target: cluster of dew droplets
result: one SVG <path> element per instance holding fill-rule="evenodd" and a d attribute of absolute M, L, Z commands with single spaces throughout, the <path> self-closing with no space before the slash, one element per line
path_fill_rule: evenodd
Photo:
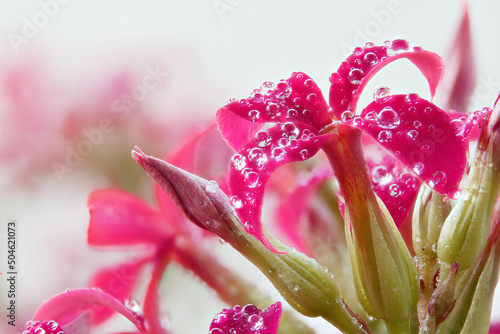
<path fill-rule="evenodd" d="M 260 310 L 255 306 L 250 304 L 243 307 L 237 305 L 232 309 L 228 310 L 226 309 L 221 313 L 216 316 L 212 322 L 212 328 L 208 334 L 220 334 L 224 333 L 237 334 L 243 334 L 260 333 L 262 329 L 265 329 L 264 320 L 260 313 Z"/>
<path fill-rule="evenodd" d="M 29 321 L 26 325 L 26 330 L 21 334 L 63 334 L 65 333 L 63 329 L 59 326 L 57 322 L 50 320 L 52 321 L 45 321 L 41 322 L 37 321 Z"/>

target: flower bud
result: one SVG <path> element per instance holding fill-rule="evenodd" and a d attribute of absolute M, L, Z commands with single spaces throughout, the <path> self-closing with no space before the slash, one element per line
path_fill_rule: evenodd
<path fill-rule="evenodd" d="M 470 267 L 482 252 L 486 243 L 489 234 L 492 205 L 490 198 L 492 186 L 492 152 L 491 145 L 487 145 L 483 148 L 479 141 L 474 163 L 471 167 L 468 178 L 468 186 L 464 189 L 462 194 L 445 221 L 439 238 L 437 252 L 440 261 L 445 265 L 444 269 L 448 268 L 456 261 L 459 265 L 459 270 L 462 271 Z"/>

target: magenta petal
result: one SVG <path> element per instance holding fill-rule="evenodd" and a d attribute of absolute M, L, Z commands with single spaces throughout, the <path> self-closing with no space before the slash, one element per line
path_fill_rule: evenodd
<path fill-rule="evenodd" d="M 275 251 L 274 247 L 270 244 L 264 235 L 260 219 L 265 189 L 271 175 L 279 166 L 291 162 L 307 160 L 317 153 L 330 135 L 318 135 L 315 129 L 308 125 L 301 123 L 295 124 L 289 123 L 279 124 L 272 128 L 258 132 L 254 140 L 249 143 L 244 149 L 232 157 L 229 181 L 229 189 L 231 196 L 231 202 L 244 225 L 245 230 L 254 236 L 270 249 Z"/>
<path fill-rule="evenodd" d="M 500 323 L 498 322 L 496 323 L 492 323 L 490 326 L 488 334 L 500 334 Z"/>
<path fill-rule="evenodd" d="M 429 84 L 432 96 L 434 96 L 438 84 L 442 77 L 444 68 L 443 61 L 437 54 L 426 51 L 418 47 L 411 49 L 409 43 L 403 40 L 395 40 L 391 42 L 386 42 L 386 46 L 375 46 L 368 44 L 363 48 L 356 48 L 353 54 L 346 59 L 339 68 L 336 73 L 333 73 L 330 78 L 331 85 L 330 92 L 330 104 L 336 117 L 341 120 L 343 111 L 349 111 L 355 113 L 358 99 L 367 83 L 377 72 L 393 61 L 398 59 L 405 58 L 409 60 L 418 67 L 427 80 Z"/>
<path fill-rule="evenodd" d="M 416 94 L 388 96 L 381 101 L 371 103 L 361 113 L 362 122 L 358 122 L 358 127 L 370 135 L 395 155 L 397 159 L 410 169 L 423 181 L 436 191 L 453 196 L 458 189 L 459 183 L 463 175 L 466 164 L 467 140 L 459 132 L 445 112 L 430 102 L 421 98 Z"/>
<path fill-rule="evenodd" d="M 150 260 L 150 256 L 146 258 L 136 259 L 126 263 L 124 263 L 114 267 L 102 269 L 96 272 L 89 282 L 89 287 L 97 288 L 109 294 L 123 302 L 131 297 L 131 294 L 136 282 L 139 277 L 139 272 L 145 263 Z M 92 320 L 94 324 L 99 324 L 103 322 L 113 315 L 114 311 L 111 309 L 104 309 L 99 312 L 96 312 L 95 316 Z"/>
<path fill-rule="evenodd" d="M 296 187 L 288 196 L 282 198 L 281 202 L 276 211 L 276 218 L 278 225 L 285 235 L 289 237 L 292 242 L 294 247 L 301 252 L 305 252 L 307 248 L 304 244 L 304 235 L 301 233 L 300 222 L 310 207 L 310 201 L 319 188 L 327 179 L 332 177 L 333 175 L 331 168 L 327 170 L 322 169 L 311 172 L 310 177 L 299 184 Z"/>
<path fill-rule="evenodd" d="M 159 212 L 154 211 L 149 205 L 137 197 L 123 191 L 114 189 L 93 192 L 89 197 L 88 201 L 88 205 L 90 213 L 90 219 L 88 231 L 88 243 L 94 245 L 129 245 L 160 242 L 169 236 L 168 228 L 167 224 Z"/>
<path fill-rule="evenodd" d="M 369 162 L 370 173 L 374 190 L 385 205 L 398 228 L 399 228 L 409 213 L 412 209 L 417 197 L 421 182 L 416 176 L 404 170 L 397 160 L 390 156 L 385 156 L 383 160 L 380 164 L 374 164 Z"/>
<path fill-rule="evenodd" d="M 117 299 L 101 291 L 93 289 L 73 289 L 55 296 L 44 302 L 38 309 L 33 319 L 35 321 L 43 321 L 49 319 L 56 321 L 63 327 L 87 311 L 94 312 L 100 307 L 108 307 L 123 315 L 139 329 L 141 333 L 146 333 L 143 323 L 136 313 L 132 311 Z"/>
<path fill-rule="evenodd" d="M 261 89 L 255 90 L 249 98 L 233 102 L 220 109 L 217 114 L 217 122 L 223 137 L 236 152 L 240 151 L 248 141 L 252 139 L 253 134 L 263 126 L 255 123 L 300 122 L 311 125 L 318 130 L 330 123 L 330 118 L 327 104 L 320 89 L 310 77 L 303 73 L 295 72 L 289 79 L 280 81 L 277 85 L 269 82 L 264 83 Z"/>
<path fill-rule="evenodd" d="M 39 333 L 48 334 L 66 334 L 66 332 L 60 327 L 58 323 L 52 320 L 48 321 L 31 321 L 26 324 L 26 330 L 21 334 L 41 334 Z"/>
<path fill-rule="evenodd" d="M 255 306 L 250 304 L 243 307 L 238 305 L 230 309 L 225 309 L 214 318 L 210 326 L 209 334 L 232 334 L 236 333 L 241 334 L 276 334 L 278 330 L 280 320 L 282 311 L 282 306 L 280 302 L 270 305 L 266 310 L 261 310 Z"/>

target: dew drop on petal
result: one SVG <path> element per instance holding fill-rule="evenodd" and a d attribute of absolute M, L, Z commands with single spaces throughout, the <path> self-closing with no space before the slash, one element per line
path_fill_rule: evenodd
<path fill-rule="evenodd" d="M 273 118 L 280 115 L 279 114 L 278 112 L 279 110 L 279 106 L 275 103 L 269 103 L 266 108 L 267 114 L 269 117 Z"/>
<path fill-rule="evenodd" d="M 287 146 L 289 142 L 288 138 L 280 138 L 278 141 L 278 145 L 282 147 L 286 147 Z"/>
<path fill-rule="evenodd" d="M 372 52 L 369 52 L 365 54 L 364 59 L 364 63 L 368 66 L 373 66 L 377 64 L 379 60 L 377 55 L 376 54 Z"/>
<path fill-rule="evenodd" d="M 309 102 L 314 104 L 317 100 L 317 95 L 314 93 L 312 93 L 308 95 L 307 98 L 307 99 Z"/>
<path fill-rule="evenodd" d="M 277 161 L 280 161 L 285 157 L 286 153 L 285 149 L 284 149 L 281 147 L 276 147 L 272 149 L 271 154 L 271 158 Z"/>
<path fill-rule="evenodd" d="M 257 110 L 251 110 L 250 112 L 249 110 L 248 117 L 251 122 L 255 122 L 259 117 L 260 116 L 260 112 Z"/>
<path fill-rule="evenodd" d="M 392 176 L 389 172 L 385 166 L 378 166 L 374 168 L 373 168 L 371 172 L 371 178 L 373 183 L 383 185 L 387 184 L 393 180 Z"/>
<path fill-rule="evenodd" d="M 283 124 L 281 128 L 283 135 L 283 137 L 291 139 L 293 139 L 297 138 L 300 132 L 300 131 L 294 123 L 290 122 L 287 122 Z"/>
<path fill-rule="evenodd" d="M 419 128 L 423 125 L 422 124 L 420 121 L 417 120 L 413 122 L 413 126 L 418 129 Z"/>
<path fill-rule="evenodd" d="M 300 107 L 302 102 L 301 98 L 297 97 L 296 96 L 293 100 L 293 102 L 295 106 L 296 107 Z"/>
<path fill-rule="evenodd" d="M 227 102 L 229 104 L 237 101 L 237 99 L 235 98 L 229 98 Z"/>
<path fill-rule="evenodd" d="M 441 186 L 441 187 L 445 185 L 447 181 L 447 176 L 445 172 L 441 171 L 435 171 L 429 181 L 429 185 L 431 188 L 435 188 L 437 186 Z"/>
<path fill-rule="evenodd" d="M 421 175 L 423 173 L 424 169 L 424 164 L 420 162 L 419 162 L 414 165 L 413 170 L 417 175 Z"/>
<path fill-rule="evenodd" d="M 381 128 L 390 129 L 394 129 L 398 127 L 400 123 L 400 119 L 399 116 L 393 108 L 389 106 L 387 106 L 378 113 L 377 118 L 377 122 Z"/>
<path fill-rule="evenodd" d="M 271 141 L 271 136 L 268 131 L 264 130 L 261 130 L 257 132 L 255 136 L 255 140 L 256 144 L 260 147 L 265 147 L 270 145 Z"/>
<path fill-rule="evenodd" d="M 416 139 L 418 135 L 418 131 L 416 130 L 411 130 L 408 132 L 408 136 L 412 139 L 414 140 Z"/>
<path fill-rule="evenodd" d="M 309 78 L 310 79 L 306 79 L 304 82 L 304 85 L 309 88 L 312 88 L 314 85 L 314 80 Z"/>
<path fill-rule="evenodd" d="M 407 94 L 405 99 L 408 103 L 412 104 L 416 102 L 420 99 L 419 95 L 415 93 L 409 93 L 411 94 Z"/>
<path fill-rule="evenodd" d="M 295 149 L 299 147 L 299 143 L 298 140 L 294 139 L 293 139 L 289 141 L 289 144 L 290 148 Z"/>
<path fill-rule="evenodd" d="M 388 87 L 381 87 L 377 89 L 373 96 L 374 100 L 378 103 L 383 103 L 389 100 L 389 98 L 393 95 Z"/>
<path fill-rule="evenodd" d="M 353 119 L 354 117 L 354 113 L 350 111 L 345 111 L 341 114 L 341 118 L 342 122 L 347 122 Z"/>
<path fill-rule="evenodd" d="M 295 109 L 289 109 L 287 112 L 287 118 L 296 118 L 298 115 L 298 111 Z"/>
<path fill-rule="evenodd" d="M 389 192 L 391 196 L 396 197 L 400 195 L 401 193 L 401 189 L 399 185 L 397 184 L 391 184 L 389 187 Z"/>
<path fill-rule="evenodd" d="M 276 97 L 282 99 L 288 98 L 291 93 L 291 88 L 288 82 L 286 81 L 282 81 L 277 84 L 276 89 L 277 92 Z"/>
<path fill-rule="evenodd" d="M 255 172 L 251 171 L 253 172 L 250 172 L 245 175 L 245 179 L 248 185 L 248 187 L 253 188 L 257 186 L 259 182 L 259 174 Z"/>
<path fill-rule="evenodd" d="M 304 149 L 299 152 L 301 156 L 302 159 L 305 160 L 309 158 L 309 151 L 306 149 Z"/>
<path fill-rule="evenodd" d="M 310 118 L 312 117 L 312 111 L 308 109 L 304 109 L 302 113 L 304 117 L 309 119 Z"/>
<path fill-rule="evenodd" d="M 358 68 L 352 68 L 349 73 L 348 77 L 350 82 L 355 85 L 360 85 L 365 75 L 363 71 L 364 70 L 362 70 Z"/>
<path fill-rule="evenodd" d="M 230 203 L 235 209 L 239 209 L 239 208 L 243 207 L 243 203 L 242 202 L 239 198 L 239 197 L 235 195 L 230 198 Z"/>
<path fill-rule="evenodd" d="M 387 143 L 391 141 L 392 139 L 392 133 L 388 131 L 381 131 L 378 136 L 377 139 L 379 142 L 383 143 Z"/>
<path fill-rule="evenodd" d="M 231 161 L 233 165 L 236 170 L 242 170 L 245 166 L 246 168 L 246 158 L 240 154 L 236 154 L 232 156 Z"/>

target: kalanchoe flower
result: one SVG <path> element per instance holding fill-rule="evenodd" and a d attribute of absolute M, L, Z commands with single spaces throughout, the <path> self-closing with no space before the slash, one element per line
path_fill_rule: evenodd
<path fill-rule="evenodd" d="M 238 305 L 230 309 L 225 309 L 214 318 L 210 326 L 209 334 L 277 334 L 279 322 L 282 310 L 281 302 L 270 305 L 266 310 L 261 310 L 255 306 L 250 304 L 243 307 L 239 306 Z"/>
<path fill-rule="evenodd" d="M 458 133 L 449 116 L 440 108 L 414 94 L 392 96 L 387 89 L 378 90 L 374 101 L 356 117 L 356 105 L 362 90 L 371 77 L 390 62 L 406 57 L 417 66 L 428 80 L 433 95 L 443 72 L 442 60 L 435 54 L 416 47 L 411 49 L 406 41 L 396 40 L 384 46 L 367 45 L 356 50 L 331 77 L 330 110 L 314 80 L 302 73 L 293 73 L 291 77 L 276 84 L 266 82 L 247 99 L 233 102 L 219 110 L 217 116 L 220 131 L 231 147 L 238 152 L 232 159 L 229 188 L 237 212 L 244 224 L 246 230 L 272 249 L 262 232 L 260 217 L 265 187 L 272 173 L 280 166 L 287 163 L 309 159 L 321 149 L 329 138 L 338 134 L 339 124 L 360 129 L 373 137 L 402 163 L 438 192 L 454 194 L 458 189 L 458 184 L 465 168 L 467 147 L 466 138 Z M 262 131 L 263 123 L 276 123 L 273 127 Z"/>

